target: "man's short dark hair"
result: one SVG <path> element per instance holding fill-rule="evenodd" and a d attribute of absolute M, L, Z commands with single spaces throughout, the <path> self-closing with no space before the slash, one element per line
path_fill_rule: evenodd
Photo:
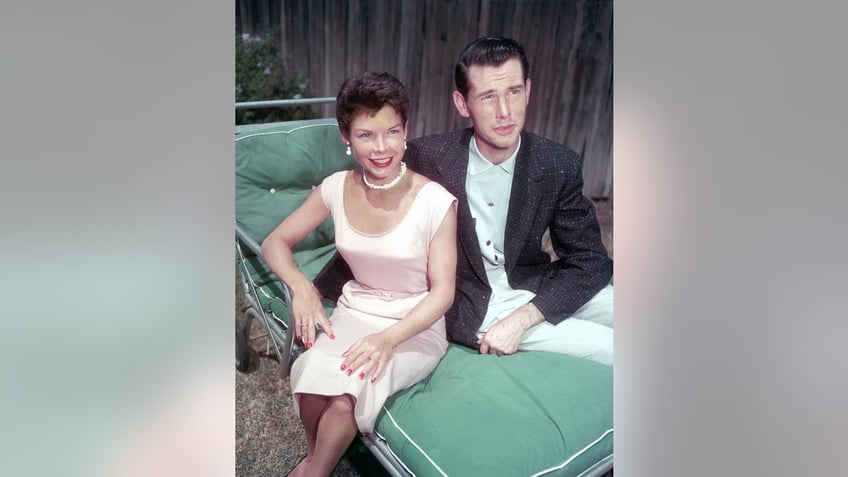
<path fill-rule="evenodd" d="M 469 89 L 468 80 L 468 71 L 471 66 L 499 66 L 513 58 L 518 58 L 522 66 L 523 82 L 529 78 L 529 64 L 523 46 L 513 39 L 502 37 L 484 37 L 473 41 L 463 50 L 455 67 L 454 79 L 457 90 L 466 98 Z"/>

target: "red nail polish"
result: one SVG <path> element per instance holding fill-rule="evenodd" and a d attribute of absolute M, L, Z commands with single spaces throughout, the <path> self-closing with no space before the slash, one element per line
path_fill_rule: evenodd
<path fill-rule="evenodd" d="M 332 334 L 331 333 L 330 338 L 334 340 L 335 338 L 334 334 Z"/>
<path fill-rule="evenodd" d="M 363 372 L 364 373 L 360 373 L 359 377 L 361 380 L 365 378 L 365 373 Z"/>
<path fill-rule="evenodd" d="M 310 349 L 312 347 L 312 343 L 307 343 L 306 346 L 307 349 Z"/>
<path fill-rule="evenodd" d="M 376 379 L 376 377 L 374 377 L 370 380 L 372 384 L 375 383 Z"/>
<path fill-rule="evenodd" d="M 352 375 L 353 371 L 353 369 L 348 369 L 347 373 L 349 376 Z"/>
<path fill-rule="evenodd" d="M 342 364 L 340 368 L 343 372 L 346 368 L 346 365 L 344 364 Z"/>

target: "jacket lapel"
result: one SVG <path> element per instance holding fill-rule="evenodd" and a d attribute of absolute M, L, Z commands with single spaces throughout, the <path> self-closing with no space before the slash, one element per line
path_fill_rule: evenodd
<path fill-rule="evenodd" d="M 436 169 L 441 177 L 440 183 L 458 198 L 458 237 L 460 245 L 464 250 L 476 275 L 484 283 L 488 283 L 478 242 L 474 220 L 471 214 L 465 186 L 468 163 L 469 144 L 473 133 L 473 129 L 469 128 L 462 131 L 456 142 L 448 142 L 444 144 Z"/>
<path fill-rule="evenodd" d="M 506 262 L 505 266 L 508 273 L 514 268 L 516 261 L 531 230 L 529 222 L 536 215 L 536 211 L 539 206 L 539 196 L 541 189 L 536 183 L 540 181 L 545 172 L 541 166 L 536 163 L 531 153 L 531 140 L 526 134 L 522 132 L 521 146 L 516 160 L 505 233 L 505 249 Z"/>

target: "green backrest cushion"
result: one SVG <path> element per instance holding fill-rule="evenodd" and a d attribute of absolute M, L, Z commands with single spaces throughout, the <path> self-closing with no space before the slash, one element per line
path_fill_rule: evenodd
<path fill-rule="evenodd" d="M 446 355 L 428 378 L 389 398 L 377 421 L 376 431 L 386 439 L 392 449 L 417 476 L 442 475 L 527 476 L 531 475 L 576 476 L 613 452 L 613 369 L 595 362 L 567 355 L 545 352 L 521 352 L 508 356 L 481 355 L 475 350 L 451 343 Z"/>
<path fill-rule="evenodd" d="M 341 139 L 335 119 L 320 119 L 287 124 L 280 124 L 238 135 L 235 140 L 236 221 L 250 237 L 260 243 L 278 224 L 301 204 L 309 194 L 324 178 L 337 171 L 351 169 L 358 166 L 352 156 L 345 155 L 345 146 Z M 334 238 L 332 222 L 329 218 L 294 247 L 295 252 L 314 249 L 332 243 Z"/>
<path fill-rule="evenodd" d="M 294 253 L 294 259 L 299 269 L 308 279 L 313 280 L 329 261 L 335 253 L 335 244 L 329 244 L 312 250 L 305 250 Z M 253 282 L 256 286 L 263 286 L 274 283 L 279 283 L 279 280 L 261 258 L 254 255 L 245 256 L 245 265 L 250 276 Z M 279 292 L 282 293 L 281 287 Z"/>

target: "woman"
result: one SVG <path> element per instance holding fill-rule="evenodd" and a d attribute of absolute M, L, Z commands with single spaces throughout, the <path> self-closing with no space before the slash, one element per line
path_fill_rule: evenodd
<path fill-rule="evenodd" d="M 307 350 L 294 363 L 291 374 L 292 393 L 307 436 L 307 456 L 289 475 L 329 475 L 357 432 L 371 433 L 382 405 L 389 396 L 427 377 L 447 350 L 444 315 L 454 298 L 456 258 L 456 199 L 440 185 L 407 168 L 403 160 L 406 143 L 409 98 L 401 82 L 389 74 L 367 73 L 345 80 L 337 97 L 337 116 L 340 134 L 361 168 L 336 173 L 326 178 L 318 188 L 262 242 L 262 250 L 269 267 L 292 289 L 293 328 Z M 350 267 L 355 278 L 347 283 L 330 319 L 325 316 L 318 291 L 297 268 L 290 249 L 329 216 L 333 217 L 337 249 Z"/>

